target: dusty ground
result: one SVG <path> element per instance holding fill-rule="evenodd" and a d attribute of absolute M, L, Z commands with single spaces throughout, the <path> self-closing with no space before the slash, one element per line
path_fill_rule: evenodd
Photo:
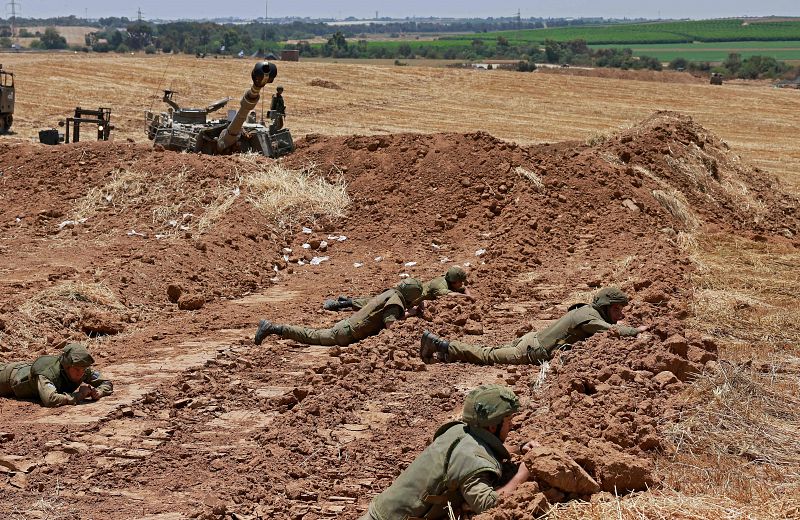
<path fill-rule="evenodd" d="M 668 112 L 649 114 L 620 132 L 548 145 L 512 144 L 482 132 L 330 137 L 311 132 L 281 164 L 288 169 L 310 168 L 333 189 L 344 182 L 351 201 L 343 218 L 297 200 L 278 214 L 289 222 L 282 227 L 262 205 L 251 173 L 272 164 L 266 159 L 197 156 L 152 150 L 148 144 L 123 141 L 48 147 L 12 137 L 0 142 L 0 285 L 0 360 L 16 359 L 54 352 L 68 340 L 88 340 L 102 369 L 115 380 L 116 394 L 99 402 L 68 409 L 46 410 L 33 403 L 0 400 L 0 453 L 22 457 L 18 472 L 0 473 L 1 513 L 9 518 L 222 518 L 225 513 L 262 518 L 357 518 L 368 502 L 423 448 L 437 425 L 457 414 L 465 390 L 485 381 L 513 384 L 528 408 L 518 418 L 514 440 L 531 436 L 577 461 L 600 485 L 593 498 L 545 472 L 489 518 L 527 518 L 547 503 L 614 504 L 613 495 L 646 489 L 677 489 L 664 462 L 682 455 L 697 425 L 685 426 L 686 437 L 676 437 L 677 426 L 697 407 L 692 380 L 721 374 L 717 348 L 741 331 L 704 307 L 712 283 L 708 249 L 694 244 L 706 234 L 737 237 L 739 250 L 759 246 L 746 261 L 755 271 L 776 250 L 796 282 L 798 199 L 771 174 L 752 167 L 697 118 Z M 635 297 L 626 321 L 651 326 L 652 332 L 635 340 L 593 339 L 546 369 L 422 364 L 415 358 L 422 329 L 481 342 L 505 342 L 556 317 L 571 303 L 585 301 L 598 286 L 619 284 Z M 282 340 L 251 344 L 258 318 L 313 325 L 332 324 L 339 316 L 319 309 L 326 296 L 374 293 L 408 275 L 432 278 L 453 263 L 467 265 L 479 300 L 474 306 L 437 301 L 426 314 L 346 349 L 304 347 Z M 771 439 L 730 455 L 765 473 L 783 466 L 786 493 L 798 489 L 791 476 L 798 461 L 778 460 Z M 792 334 L 769 338 L 771 348 L 797 358 Z M 167 298 L 170 285 L 181 289 L 180 303 L 202 303 L 200 310 L 182 310 Z M 786 499 L 761 517 L 793 517 Z M 760 303 L 741 298 L 724 305 L 758 310 L 763 322 Z M 307 264 L 314 257 L 329 257 L 317 266 Z M 788 282 L 774 291 L 792 294 Z"/>

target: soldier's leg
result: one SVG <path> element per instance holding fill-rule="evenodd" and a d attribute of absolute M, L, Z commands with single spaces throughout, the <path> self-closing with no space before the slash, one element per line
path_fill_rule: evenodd
<path fill-rule="evenodd" d="M 0 396 L 4 397 L 8 397 L 13 396 L 13 393 L 11 385 L 11 375 L 15 365 L 14 363 L 0 363 Z"/>
<path fill-rule="evenodd" d="M 360 297 L 358 298 L 351 298 L 351 303 L 352 301 L 351 307 L 355 310 L 359 310 L 365 306 L 370 300 L 370 298 L 368 297 Z"/>
<path fill-rule="evenodd" d="M 300 343 L 312 345 L 333 346 L 337 345 L 342 346 L 348 345 L 354 341 L 347 320 L 342 320 L 330 328 L 324 329 L 316 329 L 304 327 L 284 325 L 282 327 L 281 337 L 285 339 L 290 339 Z"/>
<path fill-rule="evenodd" d="M 470 363 L 483 365 L 504 364 L 530 364 L 531 362 L 528 356 L 528 346 L 515 339 L 513 343 L 495 347 L 489 346 L 473 345 L 458 341 L 450 341 L 446 356 L 448 362 L 455 361 L 461 361 Z"/>

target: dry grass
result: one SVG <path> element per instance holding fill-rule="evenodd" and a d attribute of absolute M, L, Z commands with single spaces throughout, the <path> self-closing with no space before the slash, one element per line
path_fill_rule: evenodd
<path fill-rule="evenodd" d="M 540 193 L 544 191 L 545 187 L 540 176 L 534 172 L 524 168 L 520 166 L 515 168 L 515 172 L 522 177 L 530 181 L 534 187 L 536 191 Z"/>
<path fill-rule="evenodd" d="M 727 355 L 742 359 L 765 358 L 774 352 L 799 353 L 796 345 L 800 345 L 800 310 L 797 305 L 797 295 L 800 291 L 800 252 L 791 246 L 756 242 L 730 235 L 712 235 L 698 240 L 692 256 L 699 269 L 693 280 L 697 291 L 693 309 L 695 315 L 694 326 L 724 341 L 727 348 Z"/>
<path fill-rule="evenodd" d="M 102 284 L 69 281 L 58 284 L 41 291 L 30 298 L 20 307 L 10 330 L 0 331 L 0 341 L 8 346 L 30 350 L 31 345 L 45 345 L 45 331 L 60 331 L 70 322 L 80 321 L 84 309 L 89 308 L 104 310 L 122 311 L 126 309 L 110 288 Z"/>
<path fill-rule="evenodd" d="M 265 217 L 283 227 L 324 216 L 334 218 L 343 218 L 350 201 L 343 175 L 339 175 L 335 182 L 329 182 L 317 174 L 315 165 L 310 165 L 303 170 L 289 170 L 278 164 L 268 164 L 252 156 L 242 156 L 239 161 L 247 166 L 245 175 L 239 181 L 247 195 L 247 200 Z"/>
<path fill-rule="evenodd" d="M 699 221 L 690 209 L 689 204 L 681 192 L 676 189 L 672 189 L 669 193 L 662 190 L 652 190 L 653 197 L 668 211 L 683 224 L 688 231 L 693 231 L 699 225 Z"/>
<path fill-rule="evenodd" d="M 270 221 L 282 228 L 303 221 L 312 221 L 323 216 L 338 218 L 343 216 L 350 201 L 342 175 L 332 184 L 317 174 L 313 165 L 303 170 L 290 170 L 268 161 L 259 155 L 238 155 L 233 180 L 227 183 L 218 182 L 214 185 L 197 184 L 189 181 L 190 172 L 185 165 L 175 172 L 155 175 L 134 168 L 114 171 L 105 185 L 90 189 L 87 194 L 75 203 L 70 219 L 77 221 L 98 218 L 107 208 L 113 208 L 116 213 L 150 211 L 153 226 L 158 230 L 158 238 L 170 237 L 192 229 L 205 233 L 223 219 L 241 196 Z"/>

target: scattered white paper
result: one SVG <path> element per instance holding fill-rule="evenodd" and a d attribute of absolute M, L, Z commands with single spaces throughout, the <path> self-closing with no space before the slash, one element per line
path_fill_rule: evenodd
<path fill-rule="evenodd" d="M 316 256 L 311 259 L 310 264 L 313 265 L 319 265 L 323 262 L 329 260 L 329 256 L 317 257 Z"/>
<path fill-rule="evenodd" d="M 147 235 L 143 233 L 138 232 L 134 230 L 131 230 L 127 232 L 128 237 L 129 236 L 134 236 L 147 237 Z"/>
<path fill-rule="evenodd" d="M 307 234 L 311 234 L 312 232 L 311 228 L 303 227 L 302 230 L 303 233 Z"/>
<path fill-rule="evenodd" d="M 462 265 L 465 267 L 470 267 L 471 265 L 471 263 L 469 262 L 464 262 Z"/>
<path fill-rule="evenodd" d="M 431 246 L 433 248 L 437 250 L 442 248 L 438 245 L 434 243 L 432 243 Z"/>
<path fill-rule="evenodd" d="M 239 186 L 236 186 L 232 191 L 233 195 L 235 196 L 239 196 L 240 194 L 240 190 Z"/>
<path fill-rule="evenodd" d="M 170 235 L 164 234 L 156 234 L 155 237 L 158 240 L 168 237 Z"/>
<path fill-rule="evenodd" d="M 283 248 L 283 252 L 286 253 L 291 253 L 294 251 L 290 248 Z"/>
<path fill-rule="evenodd" d="M 399 277 L 404 278 L 408 278 L 411 276 L 407 273 L 401 273 L 399 276 Z"/>
<path fill-rule="evenodd" d="M 337 241 L 340 242 L 347 240 L 347 237 L 343 235 L 338 237 Z"/>
<path fill-rule="evenodd" d="M 300 266 L 305 265 L 305 262 L 302 260 L 298 260 L 297 265 Z"/>
<path fill-rule="evenodd" d="M 450 259 L 447 257 L 443 257 L 440 259 L 440 263 L 446 263 L 450 262 Z"/>
<path fill-rule="evenodd" d="M 305 249 L 310 249 L 311 247 L 309 243 L 304 243 L 303 245 L 302 243 L 302 248 Z"/>
<path fill-rule="evenodd" d="M 404 264 L 404 266 L 409 267 L 417 265 L 417 262 L 415 261 L 409 261 Z"/>
<path fill-rule="evenodd" d="M 170 220 L 169 222 L 168 220 L 168 225 L 171 227 L 177 227 L 178 223 L 176 220 Z"/>
<path fill-rule="evenodd" d="M 354 268 L 359 268 L 363 266 L 365 264 L 358 262 L 354 262 L 353 265 Z"/>
<path fill-rule="evenodd" d="M 484 249 L 480 249 L 475 252 L 475 256 L 479 257 L 484 255 L 486 252 L 486 250 Z"/>
<path fill-rule="evenodd" d="M 328 242 L 324 240 L 320 242 L 320 248 L 324 248 L 328 246 Z"/>
<path fill-rule="evenodd" d="M 378 256 L 374 258 L 375 263 L 376 262 L 379 262 L 383 260 L 383 257 L 382 256 Z"/>

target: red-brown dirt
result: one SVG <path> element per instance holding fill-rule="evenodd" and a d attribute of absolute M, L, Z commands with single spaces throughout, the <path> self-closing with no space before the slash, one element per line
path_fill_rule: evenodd
<path fill-rule="evenodd" d="M 513 386 L 525 404 L 508 444 L 534 438 L 545 448 L 523 458 L 538 478 L 483 518 L 526 518 L 553 502 L 658 486 L 652 455 L 671 448 L 662 433 L 679 411 L 670 400 L 696 372 L 715 369 L 716 345 L 689 328 L 692 265 L 684 246 L 699 227 L 734 229 L 766 240 L 793 241 L 800 228 L 797 199 L 784 193 L 773 177 L 744 165 L 727 146 L 686 116 L 659 112 L 639 125 L 593 145 L 573 142 L 521 147 L 483 133 L 349 137 L 308 136 L 281 164 L 294 169 L 312 164 L 331 180 L 344 176 L 352 202 L 347 219 L 322 219 L 282 229 L 256 211 L 244 196 L 233 197 L 226 213 L 206 226 L 198 224 L 217 198 L 234 190 L 244 165 L 237 159 L 165 152 L 134 144 L 90 143 L 53 147 L 25 143 L 0 145 L 0 283 L 4 288 L 0 310 L 0 359 L 9 360 L 56 352 L 66 341 L 90 337 L 99 366 L 115 378 L 116 394 L 97 403 L 49 411 L 33 403 L 0 400 L 0 452 L 24 457 L 37 465 L 29 473 L 0 474 L 1 513 L 45 518 L 39 498 L 65 518 L 137 518 L 175 513 L 176 517 L 221 518 L 232 512 L 243 518 L 355 518 L 424 447 L 439 424 L 458 414 L 466 389 L 498 380 Z M 625 322 L 651 328 L 635 340 L 598 335 L 553 361 L 543 378 L 538 367 L 478 367 L 459 364 L 424 365 L 416 357 L 421 330 L 493 345 L 540 327 L 597 288 L 616 283 L 633 297 Z M 477 304 L 442 299 L 427 307 L 426 314 L 347 348 L 303 347 L 284 340 L 251 344 L 257 319 L 324 326 L 342 317 L 320 310 L 322 299 L 340 294 L 370 294 L 398 282 L 402 273 L 427 280 L 455 263 L 467 265 Z M 97 207 L 84 222 L 67 223 L 91 188 L 106 186 L 125 171 L 139 172 L 134 182 Z M 48 296 L 69 310 L 35 313 L 30 302 L 46 304 Z M 109 288 L 111 296 L 86 298 L 87 286 Z M 322 254 L 330 258 L 319 265 L 296 264 Z M 301 247 L 328 239 L 325 253 Z"/>

